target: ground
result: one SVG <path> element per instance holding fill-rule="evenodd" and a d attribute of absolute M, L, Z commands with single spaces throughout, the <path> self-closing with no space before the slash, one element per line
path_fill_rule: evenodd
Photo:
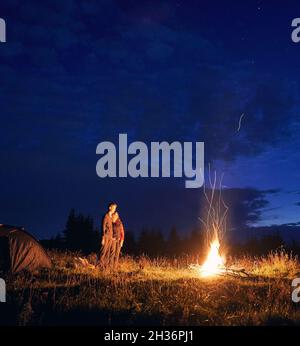
<path fill-rule="evenodd" d="M 0 315 L 0 324 L 35 325 L 202 325 L 279 325 L 300 324 L 300 305 L 292 302 L 292 279 L 300 276 L 300 264 L 297 259 L 283 252 L 274 253 L 262 258 L 245 258 L 237 260 L 229 259 L 228 264 L 244 269 L 251 276 L 245 277 L 219 276 L 212 278 L 201 278 L 198 271 L 189 267 L 190 261 L 188 257 L 179 260 L 161 259 L 151 260 L 145 257 L 134 258 L 128 257 L 122 258 L 119 271 L 114 273 L 103 273 L 95 269 L 74 266 L 74 259 L 78 254 L 51 252 L 55 269 L 30 275 L 23 274 L 7 278 L 7 303 L 0 305 L 6 313 Z"/>

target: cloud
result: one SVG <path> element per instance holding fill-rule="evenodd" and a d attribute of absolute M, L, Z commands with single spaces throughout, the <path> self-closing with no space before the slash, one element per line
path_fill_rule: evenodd
<path fill-rule="evenodd" d="M 228 214 L 228 228 L 238 232 L 239 230 L 241 231 L 247 227 L 254 225 L 260 221 L 264 212 L 268 210 L 269 202 L 269 196 L 276 194 L 280 191 L 276 189 L 261 190 L 254 188 L 227 188 L 221 191 L 221 196 L 225 203 L 229 207 Z M 207 203 L 203 195 L 200 204 L 201 205 L 202 215 L 204 219 L 207 215 Z M 215 190 L 215 196 L 219 196 L 220 190 Z M 207 193 L 210 197 L 211 190 L 207 188 Z M 215 203 L 219 197 L 216 197 Z M 222 205 L 219 206 L 223 209 Z"/>

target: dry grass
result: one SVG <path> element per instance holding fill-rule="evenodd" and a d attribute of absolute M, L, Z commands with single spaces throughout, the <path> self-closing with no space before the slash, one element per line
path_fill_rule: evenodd
<path fill-rule="evenodd" d="M 286 252 L 285 250 L 281 249 L 281 250 L 270 252 L 267 256 L 263 257 L 253 257 L 255 258 L 245 257 L 238 260 L 238 266 L 243 268 L 249 273 L 260 277 L 273 278 L 287 278 L 292 279 L 300 275 L 300 266 L 299 262 L 298 257 Z M 230 261 L 234 264 L 234 259 Z"/>
<path fill-rule="evenodd" d="M 51 255 L 55 265 L 53 270 L 33 276 L 21 275 L 8 281 L 8 298 L 6 319 L 0 323 L 25 325 L 90 324 L 115 325 L 149 324 L 162 325 L 255 325 L 278 324 L 300 324 L 300 306 L 291 302 L 291 279 L 300 276 L 300 265 L 297 258 L 282 251 L 273 253 L 263 258 L 244 258 L 237 261 L 230 259 L 230 264 L 238 268 L 243 268 L 253 276 L 248 278 L 218 277 L 211 279 L 201 279 L 196 271 L 188 268 L 188 258 L 175 260 L 159 259 L 150 260 L 146 257 L 135 258 L 125 257 L 121 259 L 119 271 L 114 273 L 103 273 L 96 269 L 74 267 L 74 254 L 70 253 L 59 254 L 53 252 Z M 92 262 L 96 259 L 91 256 L 88 261 Z"/>

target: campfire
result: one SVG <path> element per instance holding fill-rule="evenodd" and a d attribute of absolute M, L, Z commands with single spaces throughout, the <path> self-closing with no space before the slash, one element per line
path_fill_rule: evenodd
<path fill-rule="evenodd" d="M 204 197 L 201 205 L 202 207 L 203 217 L 198 219 L 202 222 L 204 232 L 206 235 L 206 242 L 208 250 L 204 263 L 190 266 L 190 267 L 198 272 L 201 277 L 208 278 L 235 272 L 232 268 L 228 268 L 225 263 L 225 259 L 224 255 L 220 253 L 221 242 L 224 240 L 224 235 L 226 232 L 226 227 L 227 223 L 226 220 L 228 209 L 229 209 L 222 197 L 222 183 L 223 175 L 221 178 L 217 189 L 217 175 L 215 171 L 213 178 L 211 175 L 209 167 L 208 181 L 210 186 L 208 190 L 206 188 L 205 183 L 203 193 Z"/>
<path fill-rule="evenodd" d="M 209 252 L 205 261 L 202 266 L 199 267 L 200 275 L 203 277 L 208 277 L 216 275 L 221 274 L 226 270 L 225 265 L 225 261 L 224 257 L 221 256 L 219 251 L 220 245 L 218 238 L 216 238 L 210 245 L 210 247 Z"/>

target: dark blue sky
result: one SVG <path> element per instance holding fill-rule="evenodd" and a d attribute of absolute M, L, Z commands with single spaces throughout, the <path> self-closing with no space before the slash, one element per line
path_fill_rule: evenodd
<path fill-rule="evenodd" d="M 99 179 L 95 170 L 97 159 L 95 152 L 98 143 L 105 140 L 116 141 L 119 133 L 128 133 L 130 141 L 179 140 L 205 141 L 205 161 L 225 175 L 224 184 L 228 189 L 228 203 L 237 225 L 244 225 L 248 218 L 241 212 L 238 216 L 239 205 L 247 204 L 247 213 L 256 213 L 252 225 L 267 225 L 299 222 L 300 182 L 299 96 L 300 70 L 300 45 L 291 41 L 291 23 L 293 18 L 300 17 L 300 5 L 295 1 L 276 2 L 264 1 L 186 1 L 68 0 L 37 1 L 1 0 L 0 15 L 7 22 L 7 43 L 0 43 L 0 102 L 1 110 L 0 145 L 1 171 L 0 222 L 24 226 L 38 237 L 48 237 L 62 230 L 71 207 L 90 215 L 99 223 L 108 202 L 116 199 L 127 228 L 139 233 L 143 226 L 160 227 L 164 232 L 176 225 L 183 234 L 199 223 L 201 191 L 184 189 L 184 179 Z M 240 115 L 244 114 L 239 133 L 237 129 Z"/>

